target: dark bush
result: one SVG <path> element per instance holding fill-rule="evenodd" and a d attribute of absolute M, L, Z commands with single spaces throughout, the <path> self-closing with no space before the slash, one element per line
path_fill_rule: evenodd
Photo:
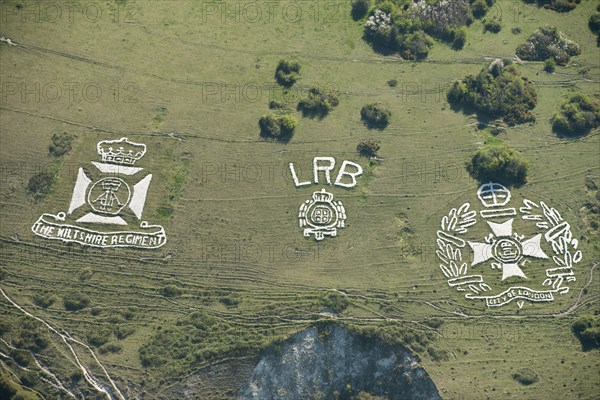
<path fill-rule="evenodd" d="M 502 183 L 506 185 L 520 185 L 526 183 L 529 163 L 525 157 L 520 153 L 509 148 L 502 144 L 494 144 L 490 145 L 485 145 L 474 153 L 472 158 L 467 164 L 467 169 L 472 176 L 482 182 L 494 181 Z"/>
<path fill-rule="evenodd" d="M 370 8 L 371 2 L 371 0 L 353 0 L 351 4 L 351 14 L 354 20 L 358 20 L 364 17 L 368 12 Z"/>
<path fill-rule="evenodd" d="M 42 171 L 32 176 L 29 181 L 27 186 L 27 190 L 33 197 L 37 201 L 39 201 L 45 197 L 50 191 L 55 179 L 55 175 L 53 173 L 46 171 Z"/>
<path fill-rule="evenodd" d="M 398 86 L 397 85 L 398 83 L 396 79 L 392 79 L 387 81 L 388 86 L 393 88 Z"/>
<path fill-rule="evenodd" d="M 600 319 L 598 316 L 588 315 L 583 315 L 578 318 L 575 321 L 572 325 L 572 331 L 574 334 L 580 341 L 584 350 L 589 350 L 600 347 Z"/>
<path fill-rule="evenodd" d="M 433 42 L 427 34 L 421 31 L 418 31 L 411 34 L 404 34 L 396 36 L 396 45 L 400 54 L 404 59 L 411 60 L 421 60 L 426 58 L 433 44 Z"/>
<path fill-rule="evenodd" d="M 544 64 L 544 71 L 549 72 L 547 73 L 552 73 L 555 71 L 556 67 L 556 61 L 552 58 L 550 58 L 546 60 Z"/>
<path fill-rule="evenodd" d="M 591 31 L 596 34 L 600 33 L 600 14 L 597 13 L 592 15 L 589 20 L 589 26 Z"/>
<path fill-rule="evenodd" d="M 122 346 L 118 344 L 112 343 L 106 343 L 99 347 L 98 351 L 102 354 L 115 353 L 120 353 L 122 350 Z"/>
<path fill-rule="evenodd" d="M 517 371 L 512 375 L 513 379 L 520 383 L 524 385 L 530 385 L 535 383 L 539 380 L 538 376 L 533 370 L 526 368 Z"/>
<path fill-rule="evenodd" d="M 135 332 L 135 328 L 123 325 L 118 325 L 113 328 L 113 332 L 116 338 L 120 340 L 122 340 L 129 336 Z"/>
<path fill-rule="evenodd" d="M 592 101 L 588 96 L 582 93 L 576 93 L 570 97 L 567 101 L 562 104 L 560 110 L 552 116 L 551 121 L 553 129 L 556 133 L 571 136 L 583 135 L 600 126 L 600 105 L 596 102 Z"/>
<path fill-rule="evenodd" d="M 515 65 L 505 65 L 504 61 L 498 59 L 494 61 L 487 67 L 483 68 L 477 76 L 470 75 L 461 81 L 454 82 L 447 94 L 447 99 L 454 109 L 473 108 L 479 113 L 495 118 L 501 118 L 509 125 L 526 122 L 535 121 L 535 116 L 530 112 L 537 105 L 537 94 L 532 82 L 521 76 Z"/>
<path fill-rule="evenodd" d="M 78 292 L 74 292 L 65 296 L 63 299 L 63 303 L 66 310 L 71 311 L 77 311 L 89 306 L 91 302 L 89 298 L 82 294 Z"/>
<path fill-rule="evenodd" d="M 511 29 L 511 32 L 516 35 L 521 33 L 522 31 L 523 30 L 519 27 L 515 27 Z"/>
<path fill-rule="evenodd" d="M 54 304 L 56 300 L 55 296 L 45 291 L 41 292 L 38 292 L 33 295 L 33 302 L 38 306 L 43 308 L 47 308 Z"/>
<path fill-rule="evenodd" d="M 290 87 L 296 82 L 299 77 L 300 70 L 300 66 L 298 62 L 294 62 L 289 60 L 285 60 L 281 59 L 276 69 L 275 76 L 276 81 L 282 86 L 286 87 Z"/>
<path fill-rule="evenodd" d="M 95 347 L 99 347 L 104 345 L 110 340 L 111 336 L 111 330 L 102 328 L 103 329 L 94 329 L 87 334 L 88 343 Z"/>
<path fill-rule="evenodd" d="M 501 23 L 497 19 L 493 19 L 485 22 L 484 25 L 484 32 L 487 32 L 498 33 L 501 31 L 502 27 Z"/>
<path fill-rule="evenodd" d="M 297 109 L 302 112 L 303 116 L 323 118 L 335 107 L 339 105 L 339 98 L 334 93 L 316 88 L 310 88 L 307 96 L 300 100 Z"/>
<path fill-rule="evenodd" d="M 340 313 L 344 311 L 348 307 L 350 303 L 346 295 L 336 292 L 326 292 L 319 297 L 321 306 L 331 310 L 336 313 Z"/>
<path fill-rule="evenodd" d="M 69 152 L 72 148 L 72 144 L 76 136 L 66 133 L 54 133 L 51 139 L 51 143 L 48 148 L 49 154 L 54 156 L 59 157 Z"/>
<path fill-rule="evenodd" d="M 360 141 L 357 145 L 357 152 L 361 155 L 368 157 L 375 157 L 377 152 L 380 148 L 380 143 L 377 141 L 369 139 L 365 139 Z"/>
<path fill-rule="evenodd" d="M 558 65 L 566 65 L 569 61 L 571 57 L 581 54 L 581 47 L 576 43 L 568 39 L 554 27 L 542 27 L 534 32 L 527 38 L 526 42 L 517 46 L 516 51 L 517 56 L 524 60 L 535 61 L 543 61 L 549 58 L 554 58 Z"/>
<path fill-rule="evenodd" d="M 298 121 L 292 114 L 277 114 L 271 113 L 261 117 L 259 121 L 259 126 L 261 130 L 261 136 L 263 137 L 272 138 L 280 140 L 288 140 L 293 133 Z"/>
<path fill-rule="evenodd" d="M 452 47 L 456 50 L 459 50 L 463 48 L 466 43 L 467 33 L 466 35 L 466 31 L 464 28 L 460 28 L 454 31 L 454 38 L 452 43 Z"/>
<path fill-rule="evenodd" d="M 182 290 L 175 285 L 173 284 L 169 284 L 160 289 L 159 292 L 162 296 L 171 298 L 180 296 L 182 294 Z"/>
<path fill-rule="evenodd" d="M 361 112 L 361 119 L 365 125 L 369 128 L 376 128 L 381 129 L 385 128 L 388 124 L 391 117 L 391 113 L 383 104 L 379 103 L 371 103 L 373 104 L 368 104 L 362 107 Z"/>

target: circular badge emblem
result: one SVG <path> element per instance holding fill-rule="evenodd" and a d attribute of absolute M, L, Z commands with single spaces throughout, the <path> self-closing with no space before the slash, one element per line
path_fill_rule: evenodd
<path fill-rule="evenodd" d="M 99 180 L 92 186 L 88 193 L 87 201 L 94 211 L 104 214 L 115 215 L 120 213 L 130 200 L 131 194 L 129 186 L 122 179 L 115 177 L 108 177 Z"/>
<path fill-rule="evenodd" d="M 465 298 L 471 300 L 485 300 L 487 307 L 503 306 L 515 301 L 520 309 L 527 302 L 552 302 L 556 295 L 563 295 L 569 292 L 569 283 L 575 281 L 573 267 L 583 259 L 577 239 L 573 238 L 570 225 L 564 220 L 558 211 L 545 203 L 524 199 L 520 208 L 510 207 L 511 191 L 499 183 L 487 183 L 479 188 L 477 195 L 483 206 L 479 212 L 472 210 L 469 202 L 451 210 L 442 220 L 436 239 L 436 253 L 441 271 L 448 280 L 448 285 L 463 293 Z M 544 269 L 542 281 L 534 282 L 528 277 L 528 271 L 533 271 L 540 263 L 551 266 Z M 468 230 L 479 223 L 483 225 L 488 234 L 481 237 L 473 237 Z M 533 227 L 538 233 L 526 235 L 519 232 L 517 225 L 529 232 Z M 487 277 L 491 273 L 500 275 L 500 283 Z"/>
<path fill-rule="evenodd" d="M 337 237 L 337 228 L 341 228 L 345 227 L 345 220 L 346 218 L 345 209 L 341 201 L 334 201 L 332 194 L 323 190 L 313 193 L 312 199 L 306 201 L 300 206 L 299 213 L 299 223 L 300 227 L 304 228 L 304 236 L 307 237 L 314 235 L 316 240 L 323 240 L 326 236 Z"/>

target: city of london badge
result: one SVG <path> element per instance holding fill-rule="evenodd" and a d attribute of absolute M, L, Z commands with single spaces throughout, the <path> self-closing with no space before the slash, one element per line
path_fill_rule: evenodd
<path fill-rule="evenodd" d="M 337 237 L 337 229 L 345 227 L 346 213 L 342 201 L 333 201 L 333 195 L 324 189 L 320 191 L 314 192 L 311 199 L 307 200 L 300 206 L 299 213 L 299 226 L 304 229 L 303 233 L 305 237 L 309 237 L 313 234 L 317 241 L 323 240 L 326 236 Z"/>
<path fill-rule="evenodd" d="M 90 168 L 79 167 L 68 211 L 51 214 L 43 214 L 32 227 L 33 233 L 44 238 L 72 242 L 95 247 L 127 247 L 149 249 L 159 248 L 166 243 L 166 235 L 163 226 L 149 224 L 141 219 L 149 186 L 152 179 L 152 174 L 143 174 L 143 168 L 134 165 L 146 154 L 146 145 L 133 142 L 126 139 L 100 141 L 97 145 L 97 151 L 101 162 L 92 161 Z"/>
<path fill-rule="evenodd" d="M 478 188 L 477 196 L 484 207 L 479 212 L 472 210 L 469 202 L 451 210 L 441 221 L 441 229 L 437 232 L 436 251 L 442 273 L 448 280 L 448 285 L 465 294 L 465 298 L 472 300 L 485 300 L 487 307 L 499 307 L 515 301 L 520 309 L 527 301 L 535 303 L 553 301 L 556 295 L 563 295 L 569 292 L 568 283 L 575 281 L 574 266 L 582 260 L 582 251 L 578 250 L 579 242 L 573 236 L 570 226 L 556 209 L 541 201 L 524 200 L 518 209 L 510 206 L 511 191 L 499 183 L 487 183 Z M 478 215 L 484 225 L 480 227 L 481 237 L 472 237 L 469 231 L 478 224 Z"/>

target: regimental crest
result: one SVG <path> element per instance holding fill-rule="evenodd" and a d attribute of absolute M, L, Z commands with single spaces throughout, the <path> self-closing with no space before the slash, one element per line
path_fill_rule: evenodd
<path fill-rule="evenodd" d="M 323 189 L 320 191 L 314 192 L 311 199 L 307 200 L 300 206 L 299 213 L 299 227 L 304 228 L 303 233 L 305 237 L 309 237 L 313 234 L 317 241 L 323 240 L 326 236 L 337 237 L 337 229 L 345 227 L 346 214 L 345 209 L 341 201 L 333 201 L 334 196 Z"/>
<path fill-rule="evenodd" d="M 157 248 L 166 244 L 166 235 L 162 226 L 149 224 L 141 219 L 150 183 L 152 179 L 152 174 L 144 174 L 142 167 L 134 166 L 146 153 L 146 145 L 129 141 L 126 137 L 118 140 L 99 141 L 96 148 L 101 161 L 91 161 L 92 168 L 79 168 L 68 210 L 55 215 L 43 214 L 32 227 L 33 233 L 44 238 L 73 242 L 95 247 L 114 247 Z M 135 230 L 131 230 L 130 225 L 138 225 Z M 108 230 L 100 229 L 100 227 L 112 227 Z"/>
<path fill-rule="evenodd" d="M 465 298 L 471 300 L 485 300 L 487 307 L 503 306 L 515 301 L 520 309 L 526 301 L 534 303 L 554 301 L 556 295 L 563 295 L 569 292 L 568 284 L 576 280 L 573 269 L 582 259 L 582 252 L 578 248 L 579 242 L 573 237 L 570 226 L 556 209 L 552 208 L 543 201 L 537 202 L 524 198 L 521 208 L 510 207 L 511 191 L 499 183 L 486 183 L 479 188 L 476 194 L 484 208 L 479 211 L 471 210 L 471 203 L 466 203 L 452 210 L 441 220 L 441 229 L 437 232 L 436 245 L 440 269 L 447 279 L 449 286 L 464 294 Z M 484 233 L 478 238 L 471 237 L 470 232 L 482 219 Z M 525 230 L 528 234 L 521 234 L 520 230 Z M 538 232 L 531 234 L 532 229 Z"/>

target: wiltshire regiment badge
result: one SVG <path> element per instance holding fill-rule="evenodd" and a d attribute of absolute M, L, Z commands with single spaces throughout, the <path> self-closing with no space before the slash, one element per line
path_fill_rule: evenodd
<path fill-rule="evenodd" d="M 79 167 L 69 207 L 67 212 L 60 212 L 55 215 L 43 214 L 32 227 L 33 233 L 44 238 L 78 243 L 84 245 L 103 248 L 114 247 L 127 247 L 145 249 L 155 249 L 164 245 L 167 239 L 163 226 L 149 224 L 141 219 L 149 186 L 152 179 L 152 174 L 144 174 L 144 169 L 134 165 L 146 154 L 146 145 L 132 142 L 125 138 L 117 140 L 100 141 L 96 146 L 101 162 L 92 161 L 88 168 Z"/>
<path fill-rule="evenodd" d="M 465 294 L 465 298 L 471 300 L 485 300 L 487 307 L 500 307 L 515 301 L 520 309 L 527 302 L 538 303 L 554 301 L 556 295 L 563 295 L 569 292 L 568 283 L 575 281 L 573 269 L 582 259 L 582 252 L 578 248 L 578 240 L 573 237 L 570 226 L 556 209 L 541 201 L 524 200 L 518 209 L 510 206 L 511 192 L 499 183 L 487 183 L 478 188 L 477 195 L 484 208 L 479 211 L 472 210 L 469 202 L 451 210 L 441 221 L 441 229 L 437 232 L 436 251 L 442 273 L 448 280 L 448 285 Z M 479 237 L 474 237 L 468 232 L 479 223 L 485 233 Z"/>

